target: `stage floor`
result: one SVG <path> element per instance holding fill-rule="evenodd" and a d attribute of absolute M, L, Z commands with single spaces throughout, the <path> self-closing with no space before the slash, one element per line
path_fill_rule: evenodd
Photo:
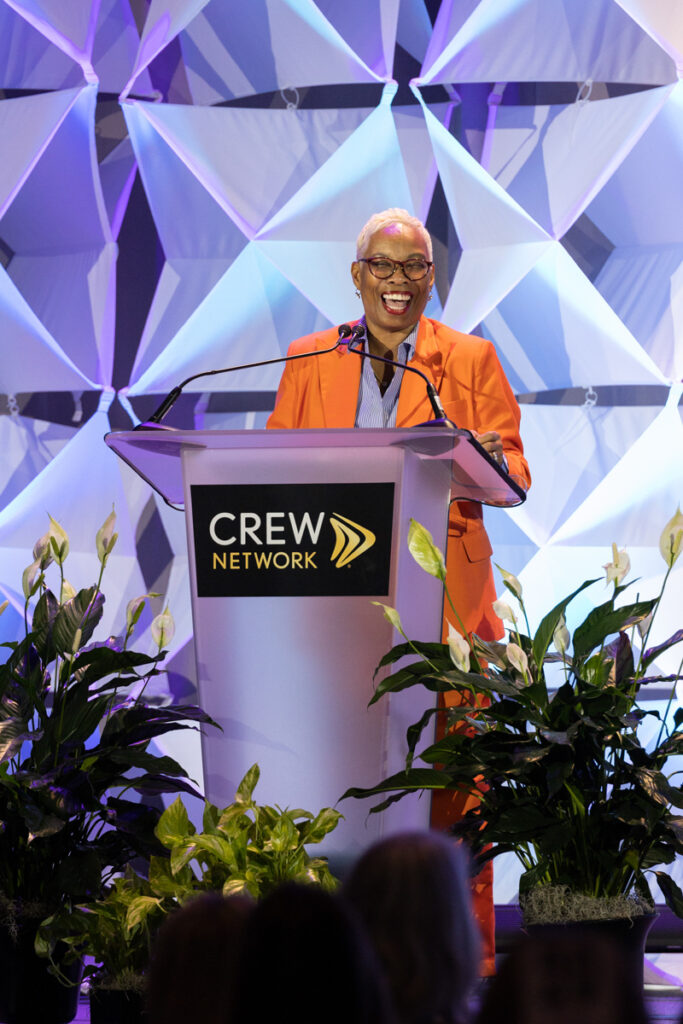
<path fill-rule="evenodd" d="M 651 1024 L 680 1024 L 683 1013 L 683 952 L 654 954 L 647 956 L 644 973 L 646 1001 Z M 75 1021 L 79 1024 L 90 1024 L 89 1006 L 86 996 L 80 1000 L 78 1012 Z"/>

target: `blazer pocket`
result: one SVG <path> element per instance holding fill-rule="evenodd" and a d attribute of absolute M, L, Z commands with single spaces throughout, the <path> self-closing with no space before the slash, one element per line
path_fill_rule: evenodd
<path fill-rule="evenodd" d="M 481 529 L 470 533 L 466 533 L 462 535 L 461 540 L 467 557 L 470 562 L 476 562 L 481 560 L 490 558 L 492 554 L 492 546 L 485 530 Z"/>

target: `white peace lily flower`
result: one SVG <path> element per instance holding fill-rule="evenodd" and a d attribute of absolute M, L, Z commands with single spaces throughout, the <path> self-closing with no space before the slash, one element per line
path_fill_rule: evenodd
<path fill-rule="evenodd" d="M 173 618 L 167 606 L 165 610 L 154 618 L 150 627 L 152 638 L 160 650 L 170 644 L 173 638 L 175 631 L 175 626 Z"/>
<path fill-rule="evenodd" d="M 96 539 L 97 555 L 100 563 L 104 565 L 118 538 L 118 534 L 114 533 L 114 529 L 116 521 L 116 516 L 114 508 L 96 534 Z"/>
<path fill-rule="evenodd" d="M 126 609 L 126 621 L 127 631 L 130 633 L 138 621 L 145 603 L 148 598 L 158 597 L 160 595 L 155 592 L 150 592 L 131 599 L 128 603 Z"/>
<path fill-rule="evenodd" d="M 469 672 L 470 666 L 470 657 L 471 653 L 470 646 L 466 639 L 449 623 L 449 628 L 447 642 L 451 658 L 455 666 L 463 672 Z"/>
<path fill-rule="evenodd" d="M 410 553 L 419 566 L 429 574 L 444 581 L 446 577 L 446 569 L 443 554 L 435 544 L 431 534 L 422 524 L 411 518 L 408 534 L 408 546 Z"/>
<path fill-rule="evenodd" d="M 74 655 L 78 653 L 81 644 L 82 636 L 82 629 L 78 628 L 74 634 L 74 638 L 72 644 L 72 652 Z"/>
<path fill-rule="evenodd" d="M 518 598 L 521 599 L 523 591 L 521 583 L 517 577 L 501 567 L 496 562 L 496 567 L 501 574 L 505 583 L 509 586 Z"/>
<path fill-rule="evenodd" d="M 53 560 L 53 555 L 50 540 L 50 532 L 48 531 L 34 544 L 33 553 L 34 560 L 40 563 L 41 569 L 46 569 Z"/>
<path fill-rule="evenodd" d="M 22 588 L 25 600 L 29 600 L 37 579 L 41 571 L 41 565 L 39 560 L 36 560 L 25 569 L 22 578 Z"/>
<path fill-rule="evenodd" d="M 506 621 L 509 621 L 516 625 L 517 617 L 514 611 L 508 603 L 499 599 L 494 602 L 493 603 L 492 607 L 495 614 L 500 618 Z"/>
<path fill-rule="evenodd" d="M 64 579 L 61 590 L 60 599 L 60 603 L 63 604 L 68 601 L 73 599 L 77 593 L 75 589 L 67 579 Z"/>
<path fill-rule="evenodd" d="M 665 526 L 660 538 L 659 547 L 665 562 L 670 569 L 679 557 L 683 543 L 683 516 L 679 506 L 675 514 Z"/>
<path fill-rule="evenodd" d="M 555 648 L 560 654 L 564 654 L 568 648 L 571 638 L 565 622 L 564 616 L 561 616 L 553 633 L 553 641 Z"/>
<path fill-rule="evenodd" d="M 515 643 L 509 643 L 506 648 L 506 656 L 510 664 L 524 676 L 528 670 L 528 661 L 527 656 L 520 646 Z"/>
<path fill-rule="evenodd" d="M 606 583 L 614 582 L 617 585 L 624 579 L 630 570 L 630 559 L 625 549 L 618 550 L 616 543 L 613 543 L 612 548 L 613 560 L 602 567 L 606 570 Z"/>
<path fill-rule="evenodd" d="M 59 566 L 63 564 L 69 552 L 69 539 L 66 532 L 54 518 L 50 516 L 50 523 L 49 536 L 55 543 L 52 547 L 52 553 Z M 57 549 L 55 552 L 55 544 Z"/>
<path fill-rule="evenodd" d="M 382 608 L 385 619 L 399 632 L 404 636 L 403 629 L 398 611 L 392 607 L 377 601 L 373 601 L 372 603 Z"/>

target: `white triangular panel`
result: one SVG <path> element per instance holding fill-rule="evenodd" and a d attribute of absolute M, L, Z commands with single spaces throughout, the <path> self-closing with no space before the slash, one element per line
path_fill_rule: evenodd
<path fill-rule="evenodd" d="M 683 380 L 683 245 L 675 246 L 649 246 L 620 248 L 613 252 L 595 280 L 595 286 L 665 376 L 675 380 Z"/>
<path fill-rule="evenodd" d="M 561 238 L 613 174 L 666 102 L 673 87 L 669 86 L 610 99 L 578 103 L 565 107 L 499 107 L 493 132 L 488 170 L 501 186 L 553 237 Z"/>
<path fill-rule="evenodd" d="M 675 245 L 683 242 L 683 190 L 680 186 L 683 176 L 683 83 L 679 82 L 672 91 L 665 104 L 623 162 L 586 210 L 588 215 L 615 246 L 654 245 Z"/>
<path fill-rule="evenodd" d="M 425 106 L 425 115 L 444 190 L 462 249 L 547 241 L 548 235 L 494 180 L 434 116 Z"/>
<path fill-rule="evenodd" d="M 14 10 L 4 4 L 0 4 L 0 89 L 64 89 L 81 85 L 84 78 L 80 66 Z"/>
<path fill-rule="evenodd" d="M 131 110 L 145 118 L 172 151 L 247 237 L 251 237 L 339 148 L 360 125 L 370 112 L 354 108 L 350 110 L 258 110 L 234 108 L 206 108 L 141 103 L 127 106 L 128 121 L 132 125 Z M 136 139 L 140 138 L 142 130 L 137 117 L 133 129 Z M 158 188 L 159 168 L 154 179 L 149 178 L 149 189 Z M 178 216 L 177 205 L 172 214 Z"/>
<path fill-rule="evenodd" d="M 105 408 L 111 399 L 110 395 L 104 397 L 101 408 L 47 466 L 0 514 L 0 556 L 5 584 L 15 607 L 23 607 L 21 579 L 24 568 L 33 561 L 32 550 L 34 542 L 49 529 L 48 514 L 52 515 L 69 533 L 71 550 L 65 565 L 65 575 L 76 588 L 93 585 L 98 579 L 99 567 L 95 552 L 95 535 L 114 505 L 117 511 L 118 542 L 109 560 L 102 589 L 108 598 L 100 631 L 105 635 L 125 628 L 125 607 L 128 600 L 146 591 L 135 556 L 135 535 L 130 523 L 137 509 L 148 500 L 148 488 L 104 446 L 103 437 L 108 430 L 108 421 Z M 83 498 L 83 482 L 87 478 L 87 502 Z"/>
<path fill-rule="evenodd" d="M 48 390 L 78 390 L 95 387 L 94 383 L 82 374 L 54 340 L 9 278 L 6 272 L 0 266 L 0 392 L 8 394 Z M 21 353 L 21 359 L 17 358 L 17 353 Z"/>
<path fill-rule="evenodd" d="M 612 384 L 661 383 L 665 378 L 607 304 L 591 285 L 559 243 L 554 244 L 527 275 L 484 321 L 482 331 L 496 343 L 509 379 L 514 389 L 521 392 L 576 386 L 585 387 Z"/>
<path fill-rule="evenodd" d="M 80 88 L 0 101 L 0 135 L 3 139 L 3 157 L 0 163 L 0 218 L 4 215 L 8 207 L 32 170 L 40 159 L 42 154 L 80 94 Z M 3 227 L 0 222 L 0 235 Z"/>
<path fill-rule="evenodd" d="M 673 4 L 668 0 L 615 0 L 644 31 L 656 41 L 660 47 L 668 53 L 679 67 L 683 63 L 683 7 L 679 4 Z"/>
<path fill-rule="evenodd" d="M 314 310 L 308 317 L 302 315 L 305 300 L 296 298 L 291 285 L 260 253 L 256 246 L 250 245 L 243 252 L 148 369 L 128 391 L 132 395 L 153 391 L 166 391 L 192 373 L 277 357 L 284 354 L 289 340 L 306 329 L 306 321 L 313 322 L 312 330 L 321 324 Z M 278 365 L 198 381 L 189 386 L 188 391 L 275 390 L 283 368 Z"/>
<path fill-rule="evenodd" d="M 462 252 L 443 312 L 443 318 L 446 323 L 459 330 L 469 332 L 488 316 L 491 312 L 534 266 L 545 252 L 552 246 L 552 241 L 521 243 L 517 245 L 485 246 L 481 248 L 467 249 Z"/>
<path fill-rule="evenodd" d="M 470 2 L 461 7 L 452 1 L 441 6 L 440 18 L 449 24 L 447 42 L 443 27 L 437 33 L 442 46 L 436 52 L 430 48 L 420 79 L 421 85 L 439 82 L 573 81 L 632 82 L 640 84 L 664 84 L 676 80 L 675 66 L 670 57 L 611 0 L 483 0 L 474 7 Z"/>
<path fill-rule="evenodd" d="M 136 73 L 148 64 L 177 34 L 194 103 L 205 105 L 242 95 L 334 83 L 379 81 L 386 76 L 371 69 L 311 0 L 252 0 L 249 4 L 238 7 L 198 0 L 181 11 L 173 4 L 151 4 L 136 65 Z M 380 71 L 385 65 L 384 47 L 380 47 Z M 341 12 L 342 21 L 349 16 Z M 388 40 L 384 46 L 391 51 Z"/>
<path fill-rule="evenodd" d="M 61 0 L 11 0 L 12 7 L 47 37 L 67 52 L 79 52 L 84 55 L 89 54 L 94 30 L 93 14 L 97 14 L 98 4 L 86 3 L 65 3 Z"/>
<path fill-rule="evenodd" d="M 74 435 L 76 428 L 20 415 L 5 415 L 0 417 L 0 451 L 2 455 L 0 466 L 0 508 L 4 508 L 42 471 Z"/>
<path fill-rule="evenodd" d="M 162 269 L 137 353 L 130 380 L 135 381 L 145 372 L 210 293 L 229 268 L 231 262 L 223 259 L 195 259 L 168 259 Z"/>
<path fill-rule="evenodd" d="M 373 213 L 391 206 L 409 207 L 412 201 L 390 106 L 385 101 L 359 127 L 355 132 L 264 227 L 258 234 L 257 239 L 299 241 L 318 240 L 354 242 L 362 226 Z"/>

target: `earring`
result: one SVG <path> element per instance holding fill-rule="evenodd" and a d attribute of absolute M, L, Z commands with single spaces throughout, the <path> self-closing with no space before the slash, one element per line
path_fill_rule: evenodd
<path fill-rule="evenodd" d="M 356 289 L 355 292 L 356 297 L 359 298 L 361 297 L 361 294 L 359 289 Z"/>
<path fill-rule="evenodd" d="M 432 299 L 432 291 L 430 290 L 429 294 L 428 292 L 427 301 L 428 301 Z"/>

